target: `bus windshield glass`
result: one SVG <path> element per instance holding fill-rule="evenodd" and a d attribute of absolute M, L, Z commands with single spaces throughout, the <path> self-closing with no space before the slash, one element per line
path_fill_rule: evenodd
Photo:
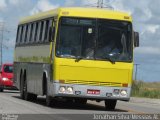
<path fill-rule="evenodd" d="M 132 60 L 132 48 L 133 50 L 132 43 L 132 25 L 130 22 L 124 21 L 113 20 L 99 19 L 94 19 L 74 18 L 70 18 L 62 17 L 60 20 L 59 28 L 58 33 L 56 49 L 56 55 L 57 57 L 68 58 L 72 58 L 76 59 L 79 58 L 84 59 L 105 60 L 117 61 L 124 62 L 131 62 Z"/>

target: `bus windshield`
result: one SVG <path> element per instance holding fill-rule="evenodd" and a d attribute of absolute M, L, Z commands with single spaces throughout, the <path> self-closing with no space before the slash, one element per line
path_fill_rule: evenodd
<path fill-rule="evenodd" d="M 84 59 L 105 60 L 119 61 L 130 62 L 132 61 L 132 25 L 130 22 L 114 20 L 98 19 L 94 19 L 74 18 L 70 18 L 62 17 L 60 20 L 59 28 L 58 33 L 56 49 L 56 56 L 58 57 L 71 58 L 77 59 L 78 58 Z"/>

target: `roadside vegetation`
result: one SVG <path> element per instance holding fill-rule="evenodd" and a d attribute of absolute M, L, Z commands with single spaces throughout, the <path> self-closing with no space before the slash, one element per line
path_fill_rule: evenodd
<path fill-rule="evenodd" d="M 132 86 L 132 96 L 135 97 L 142 97 L 151 98 L 155 98 L 160 99 L 160 82 L 148 82 L 138 81 L 134 80 Z"/>

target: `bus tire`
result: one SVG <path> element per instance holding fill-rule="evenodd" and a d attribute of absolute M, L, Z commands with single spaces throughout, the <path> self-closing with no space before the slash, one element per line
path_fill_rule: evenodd
<path fill-rule="evenodd" d="M 27 86 L 27 82 L 26 75 L 25 73 L 24 80 L 24 99 L 28 101 L 33 101 L 37 99 L 37 95 L 29 93 L 28 94 Z"/>
<path fill-rule="evenodd" d="M 24 100 L 24 81 L 22 72 L 21 71 L 20 78 L 20 98 Z"/>
<path fill-rule="evenodd" d="M 70 104 L 74 103 L 74 99 L 66 99 L 66 102 Z"/>
<path fill-rule="evenodd" d="M 46 95 L 46 106 L 51 107 L 52 105 L 52 98 L 50 96 Z"/>
<path fill-rule="evenodd" d="M 117 100 L 105 100 L 105 106 L 106 110 L 114 110 L 116 106 Z"/>
<path fill-rule="evenodd" d="M 87 103 L 87 99 L 76 98 L 75 101 L 75 103 L 79 104 L 83 104 L 83 105 Z"/>
<path fill-rule="evenodd" d="M 37 99 L 37 95 L 35 94 L 31 94 L 31 99 L 32 101 L 36 101 Z"/>
<path fill-rule="evenodd" d="M 53 105 L 52 101 L 53 103 L 53 99 L 50 95 L 49 97 L 48 91 L 47 84 L 46 87 L 46 106 L 50 107 Z"/>
<path fill-rule="evenodd" d="M 28 93 L 27 88 L 27 81 L 25 79 L 24 84 L 24 99 L 28 101 L 32 100 L 32 94 Z"/>
<path fill-rule="evenodd" d="M 51 107 L 52 105 L 52 98 L 53 97 L 49 96 L 49 94 L 47 82 L 46 74 L 44 72 L 43 77 L 44 84 L 43 82 L 44 85 L 45 83 L 44 92 L 46 95 L 46 106 Z"/>

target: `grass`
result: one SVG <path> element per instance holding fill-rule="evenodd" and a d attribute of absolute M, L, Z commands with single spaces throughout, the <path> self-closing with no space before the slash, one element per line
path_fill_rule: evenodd
<path fill-rule="evenodd" d="M 136 81 L 134 79 L 132 86 L 132 96 L 137 97 L 153 98 L 155 98 L 160 99 L 160 82 L 150 82 Z"/>

